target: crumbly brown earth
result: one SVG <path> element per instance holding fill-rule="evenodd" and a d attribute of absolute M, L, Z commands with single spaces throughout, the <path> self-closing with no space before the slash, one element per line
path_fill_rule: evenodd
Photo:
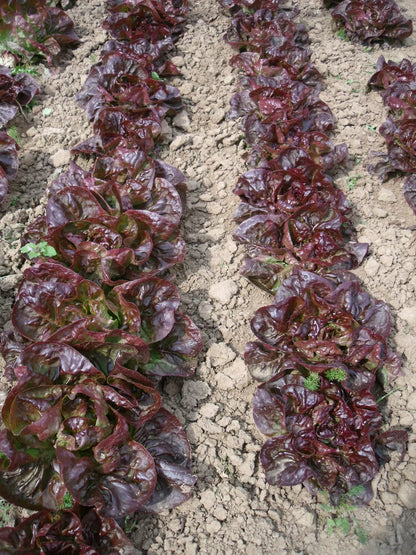
<path fill-rule="evenodd" d="M 370 254 L 357 273 L 371 293 L 390 304 L 393 323 L 390 345 L 403 356 L 405 374 L 388 387 L 400 387 L 380 404 L 387 427 L 405 427 L 409 432 L 409 450 L 401 463 L 397 454 L 380 471 L 373 483 L 374 499 L 369 507 L 354 510 L 354 516 L 368 535 L 367 545 L 362 545 L 354 534 L 328 533 L 326 523 L 329 513 L 322 508 L 325 498 L 312 498 L 302 486 L 280 489 L 266 485 L 257 455 L 264 439 L 254 426 L 251 407 L 255 385 L 245 370 L 242 356 L 245 343 L 252 338 L 249 323 L 254 311 L 272 300 L 238 275 L 244 252 L 234 244 L 232 215 L 238 203 L 231 190 L 243 170 L 244 141 L 238 123 L 227 119 L 228 102 L 235 89 L 236 77 L 227 63 L 234 52 L 221 39 L 229 22 L 213 0 L 191 0 L 187 29 L 178 43 L 174 61 L 181 68 L 181 75 L 171 81 L 181 89 L 185 108 L 165 130 L 165 142 L 158 155 L 187 174 L 189 189 L 182 230 L 188 245 L 185 263 L 176 269 L 174 281 L 181 291 L 183 310 L 193 318 L 202 331 L 205 349 L 194 377 L 186 381 L 167 380 L 163 391 L 165 406 L 174 412 L 185 426 L 193 449 L 193 470 L 198 479 L 194 495 L 187 503 L 162 516 L 140 515 L 129 521 L 130 536 L 140 554 L 302 554 L 341 553 L 375 555 L 416 553 L 416 451 L 414 421 L 416 409 L 416 333 L 415 217 L 402 197 L 400 177 L 381 184 L 365 170 L 370 151 L 384 150 L 384 141 L 375 129 L 385 121 L 387 113 L 378 94 L 365 89 L 379 55 L 399 62 L 404 56 L 416 63 L 416 35 L 400 47 L 376 46 L 369 48 L 341 40 L 334 31 L 329 12 L 322 8 L 320 0 L 295 1 L 300 10 L 299 20 L 309 27 L 314 61 L 326 79 L 322 99 L 329 103 L 338 122 L 334 142 L 347 142 L 351 154 L 348 166 L 334 174 L 337 185 L 345 192 L 353 205 L 359 240 L 370 243 Z M 82 42 L 78 49 L 61 57 L 59 72 L 44 71 L 40 81 L 43 88 L 36 107 L 25 117 L 14 120 L 21 139 L 20 170 L 0 211 L 0 262 L 1 328 L 10 326 L 10 310 L 25 264 L 19 252 L 22 229 L 45 210 L 45 186 L 68 165 L 70 148 L 91 134 L 84 112 L 77 106 L 74 99 L 107 38 L 99 23 L 104 19 L 104 0 L 80 1 L 70 12 Z M 416 23 L 415 0 L 400 0 L 402 11 Z M 3 392 L 10 387 L 3 379 Z"/>

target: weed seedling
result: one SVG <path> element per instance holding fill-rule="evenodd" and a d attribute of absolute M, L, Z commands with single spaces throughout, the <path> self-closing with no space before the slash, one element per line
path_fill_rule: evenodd
<path fill-rule="evenodd" d="M 125 517 L 124 524 L 124 530 L 127 535 L 131 534 L 136 527 L 138 523 L 138 521 L 137 516 L 133 515 L 129 515 Z"/>
<path fill-rule="evenodd" d="M 337 35 L 340 39 L 345 41 L 349 41 L 349 39 L 344 28 L 338 30 Z"/>
<path fill-rule="evenodd" d="M 325 376 L 328 380 L 333 381 L 343 381 L 347 379 L 347 374 L 345 370 L 341 368 L 333 368 L 325 371 Z"/>
<path fill-rule="evenodd" d="M 33 108 L 37 105 L 37 100 L 35 96 L 28 104 L 26 104 L 23 108 L 26 113 L 27 113 L 31 112 Z"/>
<path fill-rule="evenodd" d="M 62 510 L 71 509 L 73 506 L 72 498 L 69 492 L 67 491 L 65 494 L 63 501 L 59 508 L 59 510 Z"/>
<path fill-rule="evenodd" d="M 366 128 L 373 132 L 376 132 L 377 128 L 377 126 L 375 125 L 366 124 Z"/>
<path fill-rule="evenodd" d="M 228 460 L 228 456 L 226 455 L 223 460 L 224 469 L 226 473 L 229 477 L 233 478 L 234 477 L 234 473 L 232 468 Z"/>
<path fill-rule="evenodd" d="M 355 186 L 356 185 L 358 180 L 361 176 L 362 175 L 356 174 L 355 176 L 349 177 L 346 179 L 346 183 L 350 191 L 354 190 Z"/>
<path fill-rule="evenodd" d="M 14 240 L 13 230 L 8 230 L 4 235 L 4 239 L 9 242 L 13 242 Z"/>
<path fill-rule="evenodd" d="M 247 8 L 249 7 L 243 6 L 242 5 L 242 10 L 244 14 L 248 15 L 252 15 L 254 12 L 254 10 L 252 9 Z"/>
<path fill-rule="evenodd" d="M 154 79 L 158 81 L 164 81 L 164 79 L 160 77 L 158 73 L 154 71 L 151 74 L 152 79 Z"/>
<path fill-rule="evenodd" d="M 11 206 L 16 206 L 18 202 L 20 202 L 23 197 L 23 195 L 17 195 L 19 196 L 14 196 L 11 201 Z"/>
<path fill-rule="evenodd" d="M 39 71 L 34 67 L 33 66 L 25 65 L 17 65 L 11 69 L 11 74 L 14 75 L 24 73 L 37 77 L 40 75 Z"/>
<path fill-rule="evenodd" d="M 382 401 L 388 397 L 395 392 L 403 389 L 404 386 L 400 386 L 395 388 L 394 388 L 385 394 L 378 398 L 376 402 L 378 403 Z"/>
<path fill-rule="evenodd" d="M 13 126 L 9 128 L 8 133 L 11 138 L 15 140 L 17 144 L 21 147 L 21 140 L 17 129 L 16 126 Z"/>
<path fill-rule="evenodd" d="M 57 255 L 56 250 L 46 242 L 43 241 L 36 244 L 34 243 L 28 243 L 21 248 L 20 251 L 23 254 L 28 254 L 29 259 L 31 260 L 34 258 L 44 258 L 53 257 Z"/>
<path fill-rule="evenodd" d="M 321 386 L 321 380 L 319 374 L 315 372 L 311 372 L 307 377 L 304 382 L 304 387 L 312 391 L 318 391 Z"/>
<path fill-rule="evenodd" d="M 351 503 L 353 498 L 359 495 L 364 491 L 364 487 L 361 485 L 352 487 L 346 494 L 342 495 L 338 506 L 336 508 L 330 504 L 321 504 L 322 509 L 332 514 L 327 519 L 327 531 L 330 536 L 335 530 L 339 530 L 345 535 L 349 533 L 350 531 L 355 534 L 359 542 L 363 544 L 366 544 L 368 540 L 368 535 L 366 531 L 357 520 L 354 514 L 355 506 Z"/>

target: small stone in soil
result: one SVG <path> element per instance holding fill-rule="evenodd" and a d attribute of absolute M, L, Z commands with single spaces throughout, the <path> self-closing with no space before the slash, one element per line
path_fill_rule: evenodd
<path fill-rule="evenodd" d="M 63 166 L 69 164 L 71 156 L 69 151 L 61 149 L 51 156 L 49 160 L 52 165 L 56 168 L 62 167 Z"/>
<path fill-rule="evenodd" d="M 180 111 L 173 119 L 173 125 L 185 131 L 190 131 L 191 127 L 190 121 L 188 115 L 185 111 Z"/>
<path fill-rule="evenodd" d="M 224 305 L 229 303 L 232 297 L 238 292 L 238 288 L 235 282 L 232 279 L 228 280 L 222 281 L 212 285 L 209 290 L 209 295 L 212 299 L 217 301 Z"/>
<path fill-rule="evenodd" d="M 191 140 L 191 135 L 182 134 L 177 136 L 176 136 L 171 143 L 170 147 L 170 151 L 175 151 L 179 149 L 179 148 L 188 144 Z"/>
<path fill-rule="evenodd" d="M 214 343 L 208 350 L 206 358 L 208 366 L 215 368 L 219 366 L 224 365 L 230 362 L 236 358 L 236 353 L 229 347 L 224 343 Z"/>
<path fill-rule="evenodd" d="M 378 195 L 378 199 L 383 202 L 389 202 L 387 203 L 393 202 L 397 202 L 397 200 L 396 196 L 390 189 L 382 188 L 381 189 Z"/>
<path fill-rule="evenodd" d="M 416 509 L 416 485 L 409 481 L 405 480 L 400 486 L 398 494 L 400 500 L 406 508 L 411 509 Z"/>
<path fill-rule="evenodd" d="M 414 305 L 406 307 L 399 311 L 399 317 L 407 322 L 410 327 L 414 330 L 416 330 L 416 305 Z"/>

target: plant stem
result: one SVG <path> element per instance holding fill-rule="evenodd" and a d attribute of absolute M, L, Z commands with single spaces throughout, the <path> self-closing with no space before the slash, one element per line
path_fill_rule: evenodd
<path fill-rule="evenodd" d="M 395 388 L 394 388 L 379 398 L 376 402 L 378 403 L 380 402 L 389 396 L 393 393 L 399 390 L 403 389 L 404 386 L 400 386 Z"/>

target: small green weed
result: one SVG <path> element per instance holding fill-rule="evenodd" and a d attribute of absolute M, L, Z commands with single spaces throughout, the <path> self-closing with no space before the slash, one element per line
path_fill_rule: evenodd
<path fill-rule="evenodd" d="M 16 195 L 18 196 L 14 196 L 11 201 L 11 206 L 15 206 L 20 202 L 23 197 L 23 195 Z"/>
<path fill-rule="evenodd" d="M 350 191 L 354 190 L 355 187 L 358 181 L 361 177 L 361 175 L 357 174 L 355 176 L 351 176 L 346 179 L 346 183 Z"/>
<path fill-rule="evenodd" d="M 164 81 L 164 79 L 160 77 L 158 73 L 155 71 L 154 70 L 151 74 L 152 79 L 154 79 L 160 81 Z"/>
<path fill-rule="evenodd" d="M 64 499 L 62 503 L 59 508 L 59 510 L 63 510 L 70 509 L 73 507 L 73 503 L 71 495 L 68 491 L 65 494 Z"/>
<path fill-rule="evenodd" d="M 372 131 L 372 132 L 376 132 L 377 128 L 377 126 L 375 125 L 366 124 L 366 128 Z"/>
<path fill-rule="evenodd" d="M 355 164 L 359 164 L 362 160 L 362 156 L 358 155 L 354 155 L 353 159 Z"/>
<path fill-rule="evenodd" d="M 8 133 L 11 138 L 15 140 L 17 144 L 21 147 L 22 146 L 20 137 L 17 129 L 16 126 L 13 126 L 8 129 Z"/>
<path fill-rule="evenodd" d="M 319 374 L 315 372 L 310 372 L 308 376 L 305 378 L 304 385 L 306 388 L 312 391 L 317 391 L 321 386 L 321 378 Z M 344 381 L 347 377 L 347 373 L 341 368 L 333 368 L 325 371 L 324 375 L 328 380 L 333 381 Z"/>
<path fill-rule="evenodd" d="M 28 243 L 21 248 L 20 251 L 23 254 L 28 254 L 29 259 L 38 258 L 38 257 L 42 258 L 53 257 L 57 255 L 56 250 L 46 242 L 43 241 L 36 244 L 34 243 Z"/>
<path fill-rule="evenodd" d="M 15 239 L 14 240 L 14 235 L 13 230 L 8 230 L 4 235 L 4 239 L 9 242 L 13 242 Z"/>
<path fill-rule="evenodd" d="M 46 116 L 50 116 L 53 112 L 52 108 L 46 107 L 42 110 L 42 115 L 48 117 Z"/>
<path fill-rule="evenodd" d="M 222 461 L 223 463 L 225 472 L 231 477 L 234 477 L 234 473 L 232 467 L 229 462 L 228 460 L 228 456 L 226 455 Z"/>
<path fill-rule="evenodd" d="M 325 376 L 328 380 L 333 381 L 342 381 L 346 380 L 347 376 L 347 374 L 345 370 L 341 368 L 333 368 L 326 371 L 325 372 Z"/>
<path fill-rule="evenodd" d="M 23 107 L 23 110 L 27 113 L 31 112 L 33 108 L 37 105 L 37 100 L 35 96 L 30 102 Z"/>
<path fill-rule="evenodd" d="M 17 65 L 11 69 L 11 74 L 14 75 L 25 73 L 34 76 L 38 77 L 40 74 L 38 70 L 34 67 L 29 65 Z"/>
<path fill-rule="evenodd" d="M 366 544 L 368 540 L 368 533 L 357 520 L 354 514 L 355 507 L 352 503 L 353 498 L 359 495 L 364 491 L 364 487 L 361 485 L 353 487 L 341 497 L 339 504 L 336 508 L 329 503 L 325 504 L 321 504 L 321 508 L 332 514 L 327 519 L 327 531 L 329 535 L 333 534 L 336 529 L 346 535 L 350 532 L 354 533 L 361 544 Z"/>
<path fill-rule="evenodd" d="M 380 397 L 381 398 L 378 398 L 376 402 L 378 403 L 382 401 L 397 391 L 402 390 L 404 386 L 400 386 L 395 388 L 394 388 Z"/>
<path fill-rule="evenodd" d="M 247 7 L 246 6 L 242 6 L 242 10 L 244 14 L 248 15 L 252 15 L 253 14 L 255 10 L 254 9 L 250 9 Z"/>
<path fill-rule="evenodd" d="M 346 32 L 344 28 L 338 30 L 337 35 L 340 39 L 345 41 L 349 41 L 349 39 Z"/>
<path fill-rule="evenodd" d="M 92 63 L 95 64 L 97 63 L 97 58 L 96 54 L 92 53 L 89 58 Z"/>
<path fill-rule="evenodd" d="M 136 527 L 138 523 L 138 521 L 137 516 L 133 515 L 129 515 L 125 517 L 124 524 L 124 532 L 128 535 L 132 533 Z"/>
<path fill-rule="evenodd" d="M 321 384 L 321 380 L 319 374 L 314 372 L 311 372 L 307 377 L 304 382 L 304 386 L 308 389 L 312 391 L 316 391 L 320 388 Z"/>

